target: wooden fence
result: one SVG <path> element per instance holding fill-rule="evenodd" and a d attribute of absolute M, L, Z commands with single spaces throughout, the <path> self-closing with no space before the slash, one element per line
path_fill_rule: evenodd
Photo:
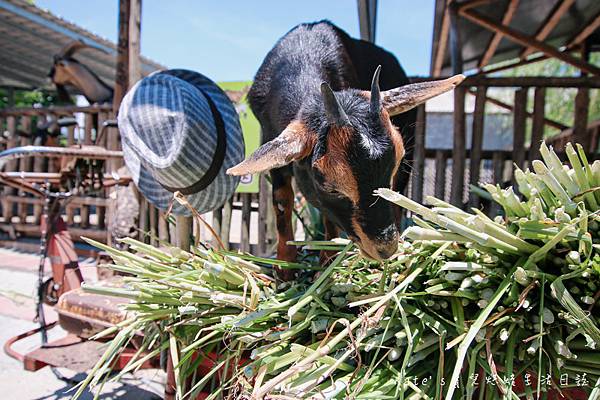
<path fill-rule="evenodd" d="M 468 192 L 469 184 L 477 184 L 481 179 L 493 183 L 503 183 L 511 179 L 513 166 L 526 167 L 531 160 L 540 157 L 536 145 L 530 150 L 530 143 L 540 143 L 546 125 L 565 132 L 552 140 L 559 150 L 566 140 L 578 141 L 591 150 L 597 148 L 600 129 L 598 123 L 587 124 L 590 88 L 600 88 L 600 78 L 548 78 L 532 77 L 510 78 L 492 78 L 475 76 L 468 78 L 454 91 L 453 133 L 453 149 L 425 148 L 427 133 L 425 106 L 420 106 L 418 110 L 412 172 L 409 194 L 414 200 L 422 202 L 424 193 L 443 198 L 460 207 L 479 206 L 479 199 Z M 270 185 L 261 177 L 259 194 L 237 194 L 220 209 L 205 217 L 225 246 L 259 254 L 269 254 L 276 240 L 271 202 Z M 85 107 L 63 107 L 12 109 L 0 111 L 0 149 L 33 144 L 38 126 L 45 121 L 66 116 L 76 116 L 80 124 L 66 128 L 66 137 L 50 138 L 47 144 L 59 146 L 79 143 L 94 144 L 102 122 L 113 117 L 109 105 Z M 42 201 L 11 188 L 2 188 L 0 230 L 32 237 L 38 237 Z M 65 209 L 65 218 L 75 238 L 85 236 L 103 241 L 107 240 L 106 218 L 108 201 L 106 192 L 99 195 L 74 198 Z M 483 138 L 486 104 L 493 104 L 509 111 L 512 118 L 512 150 L 487 151 L 483 149 Z M 550 120 L 544 113 L 546 87 L 573 88 L 577 90 L 574 126 L 570 129 L 559 122 Z M 146 236 L 146 241 L 158 244 L 160 240 L 170 241 L 174 236 L 173 228 L 162 213 L 147 203 L 144 199 L 140 199 L 139 228 L 155 237 Z M 3 171 L 19 171 L 35 173 L 57 172 L 57 167 L 53 160 L 42 157 L 32 157 L 8 162 Z M 475 96 L 471 146 L 467 149 L 465 98 L 468 94 Z M 489 95 L 489 88 L 512 88 L 514 101 L 506 103 Z M 119 149 L 118 131 L 112 128 L 98 144 L 111 149 Z M 201 222 L 194 221 L 193 231 L 204 240 L 211 240 L 211 235 Z M 428 179 L 433 179 L 433 190 L 428 193 L 424 190 Z M 107 172 L 116 170 L 119 165 L 109 161 L 106 167 Z M 534 106 L 529 110 L 528 102 Z M 431 79 L 423 78 L 414 81 Z"/>
<path fill-rule="evenodd" d="M 496 78 L 481 76 L 473 76 L 466 79 L 454 92 L 453 131 L 453 149 L 425 148 L 425 141 L 427 133 L 425 106 L 419 106 L 417 119 L 411 184 L 409 194 L 415 201 L 422 202 L 426 177 L 433 174 L 435 187 L 433 195 L 447 200 L 458 207 L 479 206 L 479 198 L 469 192 L 469 185 L 477 185 L 481 178 L 483 170 L 487 170 L 488 182 L 503 184 L 511 179 L 514 164 L 522 168 L 528 167 L 531 161 L 539 157 L 538 143 L 542 140 L 546 125 L 561 130 L 569 128 L 558 122 L 551 120 L 545 115 L 546 88 L 551 87 L 576 89 L 574 126 L 555 138 L 547 141 L 557 146 L 560 151 L 567 140 L 581 143 L 589 153 L 595 153 L 598 143 L 598 124 L 594 123 L 588 125 L 589 90 L 600 88 L 600 78 L 575 77 L 571 78 L 527 77 Z M 486 103 L 509 110 L 512 115 L 512 150 L 483 151 L 483 141 L 485 113 Z M 468 94 L 475 96 L 475 102 L 472 121 L 472 134 L 471 147 L 467 149 L 465 98 Z M 507 88 L 513 90 L 513 103 L 509 104 L 487 94 L 490 88 Z M 528 101 L 533 104 L 532 110 L 528 109 Z M 426 172 L 426 165 L 432 170 Z"/>

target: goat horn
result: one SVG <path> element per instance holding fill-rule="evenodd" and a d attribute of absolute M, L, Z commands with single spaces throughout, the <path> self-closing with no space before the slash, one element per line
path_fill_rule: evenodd
<path fill-rule="evenodd" d="M 373 76 L 372 81 L 371 88 L 371 92 L 370 109 L 373 114 L 379 114 L 381 106 L 381 96 L 379 84 L 379 79 L 381 68 L 380 64 L 376 69 Z"/>
<path fill-rule="evenodd" d="M 62 48 L 56 56 L 56 57 L 60 58 L 69 57 L 73 55 L 76 52 L 84 48 L 90 48 L 106 53 L 106 51 L 100 48 L 86 44 L 83 40 L 80 39 L 69 43 Z"/>
<path fill-rule="evenodd" d="M 329 85 L 325 82 L 323 82 L 320 87 L 323 98 L 325 109 L 329 122 L 340 126 L 349 124 L 349 119 L 345 112 L 339 103 L 334 93 Z"/>
<path fill-rule="evenodd" d="M 391 117 L 407 111 L 421 104 L 430 99 L 453 89 L 461 83 L 466 78 L 461 73 L 447 79 L 436 81 L 410 84 L 400 87 L 381 92 L 383 105 Z"/>

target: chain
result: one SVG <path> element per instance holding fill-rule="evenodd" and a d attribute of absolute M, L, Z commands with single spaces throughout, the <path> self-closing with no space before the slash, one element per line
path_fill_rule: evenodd
<path fill-rule="evenodd" d="M 43 228 L 41 232 L 40 245 L 40 258 L 38 270 L 37 300 L 37 308 L 36 319 L 39 323 L 41 327 L 45 327 L 46 323 L 43 306 L 44 286 L 44 276 L 45 262 L 47 257 L 48 231 L 51 221 L 49 221 L 49 211 L 51 199 L 47 192 L 44 201 L 43 211 L 42 214 Z M 42 340 L 42 344 L 46 344 L 48 339 L 46 330 L 42 328 L 41 332 Z"/>

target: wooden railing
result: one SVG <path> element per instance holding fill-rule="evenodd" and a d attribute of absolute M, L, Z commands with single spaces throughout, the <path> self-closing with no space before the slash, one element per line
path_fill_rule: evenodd
<path fill-rule="evenodd" d="M 545 77 L 519 77 L 493 78 L 482 76 L 474 76 L 466 79 L 454 92 L 453 131 L 453 149 L 425 148 L 425 140 L 427 133 L 425 106 L 418 108 L 412 176 L 409 195 L 415 200 L 421 202 L 424 195 L 433 195 L 447 200 L 458 207 L 479 206 L 479 198 L 468 191 L 469 184 L 476 185 L 481 181 L 503 184 L 511 181 L 513 165 L 523 168 L 528 166 L 532 160 L 539 158 L 538 145 L 544 137 L 544 128 L 548 126 L 560 129 L 568 128 L 561 124 L 548 118 L 545 114 L 545 92 L 547 87 L 570 88 L 578 89 L 575 99 L 574 126 L 551 142 L 564 145 L 565 138 L 582 144 L 590 154 L 597 150 L 599 128 L 594 124 L 587 125 L 589 101 L 589 90 L 600 88 L 600 77 L 563 77 L 559 78 Z M 486 117 L 485 106 L 490 103 L 510 111 L 512 118 L 512 151 L 483 151 L 484 122 Z M 465 98 L 467 94 L 475 95 L 475 103 L 472 121 L 472 133 L 471 148 L 466 147 L 466 125 Z M 509 104 L 489 96 L 488 88 L 514 88 L 513 103 Z M 528 110 L 528 98 L 531 94 L 533 98 L 533 110 Z M 430 78 L 415 79 L 415 81 L 430 80 Z M 430 190 L 432 178 L 434 190 Z M 531 124 L 526 123 L 531 118 Z"/>
<path fill-rule="evenodd" d="M 45 146 L 68 146 L 76 144 L 96 144 L 112 149 L 118 149 L 118 137 L 115 129 L 109 129 L 103 136 L 100 143 L 96 143 L 96 138 L 104 121 L 112 119 L 112 108 L 107 105 L 95 105 L 87 107 L 67 106 L 62 107 L 5 109 L 0 111 L 0 129 L 3 133 L 0 145 L 1 150 L 28 145 L 42 145 L 41 135 L 44 134 L 40 126 L 63 117 L 75 117 L 78 124 L 62 128 L 62 134 L 54 137 L 46 135 Z M 39 225 L 44 201 L 11 187 L 3 187 L 2 192 L 2 220 L 0 227 L 4 230 L 28 236 L 39 236 L 40 232 Z M 65 217 L 75 237 L 85 236 L 104 241 L 107 235 L 105 230 L 106 200 L 105 192 L 98 195 L 74 198 L 66 208 Z M 8 161 L 4 168 L 4 172 L 28 172 L 35 173 L 50 172 L 59 172 L 58 159 L 37 156 Z"/>

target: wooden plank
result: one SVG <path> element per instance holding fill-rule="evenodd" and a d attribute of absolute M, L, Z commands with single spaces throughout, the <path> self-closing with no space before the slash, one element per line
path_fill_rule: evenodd
<path fill-rule="evenodd" d="M 16 189 L 10 187 L 6 187 L 3 189 L 2 210 L 2 216 L 5 222 L 10 222 L 13 215 L 13 203 L 7 200 L 7 196 L 16 194 Z M 7 144 L 7 149 L 16 147 L 18 140 L 16 132 L 16 117 L 12 116 L 7 116 L 6 122 L 8 135 Z M 18 166 L 17 160 L 11 160 L 6 163 L 4 171 L 16 171 Z"/>
<path fill-rule="evenodd" d="M 423 195 L 424 174 L 425 164 L 425 145 L 426 123 L 426 114 L 425 105 L 423 104 L 417 108 L 417 116 L 415 130 L 413 159 L 412 180 L 412 199 L 417 202 L 422 203 Z"/>
<path fill-rule="evenodd" d="M 91 113 L 86 113 L 84 119 L 84 133 L 83 144 L 86 145 L 90 145 L 94 143 L 94 141 L 92 137 L 92 131 L 94 127 L 94 115 L 90 114 Z"/>
<path fill-rule="evenodd" d="M 551 11 L 546 19 L 542 24 L 535 35 L 535 39 L 539 41 L 544 41 L 552 31 L 558 24 L 563 15 L 568 11 L 570 7 L 574 4 L 575 0 L 563 0 L 559 1 Z M 527 47 L 520 55 L 520 59 L 524 59 L 535 51 L 535 49 L 531 47 Z"/>
<path fill-rule="evenodd" d="M 516 166 L 522 169 L 524 167 L 525 153 L 525 142 L 526 120 L 526 113 L 528 89 L 524 88 L 516 91 L 515 94 L 513 121 L 513 143 L 512 160 Z"/>
<path fill-rule="evenodd" d="M 516 88 L 523 87 L 540 87 L 571 88 L 587 87 L 588 88 L 600 88 L 600 77 L 559 77 L 537 76 L 520 76 L 498 77 L 492 77 L 479 74 L 475 74 L 465 78 L 461 85 L 467 87 L 485 86 L 492 87 L 512 87 Z M 445 78 L 447 77 L 432 78 L 434 77 L 410 77 L 411 83 L 430 82 Z"/>
<path fill-rule="evenodd" d="M 219 207 L 219 208 L 213 211 L 212 214 L 212 227 L 216 234 L 220 235 L 222 228 L 222 223 L 223 207 Z M 216 239 L 215 241 L 213 237 L 214 246 L 215 245 L 217 245 Z"/>
<path fill-rule="evenodd" d="M 461 85 L 454 90 L 454 122 L 453 146 L 452 163 L 452 178 L 451 195 L 450 199 L 452 204 L 458 207 L 462 207 L 463 202 L 464 176 L 466 151 L 466 137 L 465 114 L 465 87 Z"/>
<path fill-rule="evenodd" d="M 82 205 L 80 208 L 80 227 L 84 229 L 85 229 L 89 228 L 90 222 L 90 207 L 86 205 Z"/>
<path fill-rule="evenodd" d="M 93 113 L 101 111 L 110 111 L 111 107 L 105 104 L 96 104 L 88 106 L 56 106 L 33 108 L 35 107 L 25 107 L 7 108 L 0 111 L 0 117 L 15 116 L 22 116 L 27 115 L 31 116 L 53 114 L 63 116 L 70 116 L 74 113 L 85 113 L 89 112 Z"/>
<path fill-rule="evenodd" d="M 569 47 L 573 47 L 574 46 L 582 43 L 593 33 L 600 27 L 600 12 L 590 21 L 590 23 L 585 25 L 581 31 L 570 40 Z"/>
<path fill-rule="evenodd" d="M 479 67 L 480 69 L 489 64 L 489 62 L 495 53 L 497 48 L 500 43 L 503 36 L 501 32 L 495 31 L 479 63 Z M 519 4 L 519 0 L 510 0 L 505 11 L 502 21 L 502 24 L 508 26 L 514 16 Z"/>
<path fill-rule="evenodd" d="M 446 0 L 445 10 L 442 14 L 442 20 L 439 39 L 438 37 L 438 42 L 433 45 L 438 47 L 435 50 L 434 59 L 432 65 L 433 65 L 432 76 L 436 77 L 440 75 L 446 50 L 448 40 L 450 25 L 449 14 L 447 11 L 448 4 L 450 0 Z"/>
<path fill-rule="evenodd" d="M 470 157 L 469 180 L 471 185 L 478 185 L 480 176 L 481 160 L 483 146 L 484 126 L 485 112 L 486 94 L 487 88 L 481 85 L 477 90 L 476 98 L 473 115 L 471 149 Z M 470 196 L 470 206 L 478 208 L 480 200 L 478 196 Z"/>
<path fill-rule="evenodd" d="M 159 211 L 158 220 L 158 236 L 161 241 L 169 242 L 169 233 L 168 224 L 165 213 Z"/>
<path fill-rule="evenodd" d="M 258 252 L 260 256 L 267 256 L 267 244 L 268 240 L 267 235 L 268 213 L 270 209 L 268 183 L 266 179 L 266 175 L 262 172 L 259 179 L 259 187 L 258 200 L 259 204 L 258 217 Z"/>
<path fill-rule="evenodd" d="M 92 197 L 87 196 L 83 197 L 76 196 L 69 201 L 74 205 L 101 206 L 105 206 L 108 200 L 104 198 Z M 7 199 L 13 202 L 21 202 L 28 205 L 43 205 L 44 199 L 37 197 L 21 197 L 17 195 L 7 196 Z"/>
<path fill-rule="evenodd" d="M 514 107 L 497 99 L 492 97 L 486 96 L 486 101 L 499 107 L 508 110 L 512 112 L 514 109 Z M 561 131 L 569 128 L 565 125 L 553 120 L 546 118 L 543 119 L 545 125 L 552 127 Z M 534 117 L 534 113 L 527 111 L 527 117 Z M 472 95 L 476 95 L 476 91 L 470 90 L 467 92 Z"/>
<path fill-rule="evenodd" d="M 498 31 L 512 41 L 525 47 L 529 46 L 541 52 L 578 68 L 584 72 L 595 75 L 600 75 L 600 68 L 599 68 L 569 54 L 564 53 L 553 47 L 535 39 L 507 26 L 498 25 L 495 21 L 484 15 L 472 9 L 461 10 L 461 15 L 473 22 L 481 26 L 494 32 Z"/>
<path fill-rule="evenodd" d="M 117 114 L 121 102 L 129 87 L 129 27 L 131 11 L 131 0 L 119 0 L 118 34 L 117 59 L 113 101 L 113 112 Z"/>
<path fill-rule="evenodd" d="M 142 196 L 140 195 L 139 200 L 140 198 L 140 204 L 139 225 L 139 229 L 141 232 L 140 241 L 146 243 L 150 242 L 149 238 L 145 235 L 148 232 L 149 228 L 148 210 L 149 204 L 147 200 Z"/>
<path fill-rule="evenodd" d="M 129 63 L 128 72 L 129 77 L 128 82 L 128 87 L 130 88 L 138 81 L 142 78 L 141 55 L 140 49 L 141 19 L 141 14 L 142 0 L 130 0 L 130 11 L 128 28 L 129 30 L 128 44 L 129 54 L 128 59 Z"/>
<path fill-rule="evenodd" d="M 102 243 L 106 243 L 106 231 L 97 229 L 84 229 L 77 227 L 69 226 L 69 233 L 74 241 L 84 241 L 80 238 L 85 237 L 98 241 Z M 40 225 L 15 223 L 12 224 L 0 223 L 0 229 L 7 229 L 14 228 L 18 232 L 28 237 L 39 239 L 40 235 Z"/>
<path fill-rule="evenodd" d="M 450 21 L 450 48 L 451 62 L 453 74 L 458 74 L 463 72 L 463 65 L 461 31 L 460 33 L 458 22 L 459 18 L 458 9 L 458 2 L 450 2 L 448 5 Z"/>
<path fill-rule="evenodd" d="M 589 105 L 589 90 L 584 88 L 580 88 L 575 97 L 574 125 L 573 128 L 573 138 L 574 142 L 581 144 L 587 152 L 590 150 L 591 142 L 591 135 L 587 128 L 588 113 Z"/>
<path fill-rule="evenodd" d="M 24 202 L 18 201 L 17 204 L 17 213 L 19 217 L 20 222 L 25 223 L 28 212 L 28 208 Z M 19 170 L 23 172 L 31 172 L 33 168 L 33 157 L 29 157 L 21 160 Z M 31 116 L 25 116 L 20 118 L 21 131 L 31 134 Z M 31 144 L 31 139 L 28 137 L 21 137 L 20 140 L 19 146 L 23 146 Z M 25 192 L 19 191 L 19 196 L 25 196 Z"/>
<path fill-rule="evenodd" d="M 440 199 L 445 199 L 446 170 L 447 168 L 447 156 L 445 152 L 439 150 L 435 152 L 435 183 L 434 196 Z"/>
<path fill-rule="evenodd" d="M 534 105 L 532 125 L 531 144 L 529 154 L 529 159 L 530 163 L 535 160 L 540 158 L 539 146 L 544 136 L 544 126 L 545 104 L 545 97 L 546 89 L 542 87 L 535 89 L 534 96 Z"/>
<path fill-rule="evenodd" d="M 504 164 L 505 156 L 503 152 L 498 151 L 493 153 L 492 159 L 493 177 L 493 183 L 502 185 L 503 183 Z M 500 206 L 496 202 L 492 202 L 489 215 L 494 216 L 499 215 L 500 210 Z"/>
<path fill-rule="evenodd" d="M 186 251 L 190 251 L 191 241 L 192 228 L 193 224 L 193 217 L 176 216 L 176 229 L 177 231 L 176 236 L 177 246 L 182 249 Z"/>
<path fill-rule="evenodd" d="M 227 250 L 230 248 L 230 234 L 232 215 L 232 206 L 233 196 L 225 203 L 223 207 L 222 228 L 220 234 L 220 238 Z"/>
<path fill-rule="evenodd" d="M 242 200 L 242 210 L 240 244 L 240 249 L 244 252 L 248 252 L 250 249 L 250 234 L 251 212 L 251 194 L 247 193 L 241 194 Z"/>
<path fill-rule="evenodd" d="M 67 225 L 73 225 L 74 221 L 75 209 L 74 205 L 71 201 L 66 207 L 66 211 Z M 68 126 L 67 129 L 67 146 L 72 146 L 75 142 L 75 126 Z M 42 159 L 39 157 L 35 157 L 36 163 L 40 162 L 39 163 L 39 167 L 35 168 L 34 166 L 34 171 L 37 172 L 43 171 Z M 36 221 L 39 221 L 40 216 L 42 208 L 35 207 L 34 210 Z"/>
<path fill-rule="evenodd" d="M 157 237 L 158 233 L 158 210 L 154 205 L 150 204 L 149 205 L 149 233 L 151 234 L 150 243 L 151 244 L 155 246 L 158 245 L 158 244 L 155 238 Z"/>

